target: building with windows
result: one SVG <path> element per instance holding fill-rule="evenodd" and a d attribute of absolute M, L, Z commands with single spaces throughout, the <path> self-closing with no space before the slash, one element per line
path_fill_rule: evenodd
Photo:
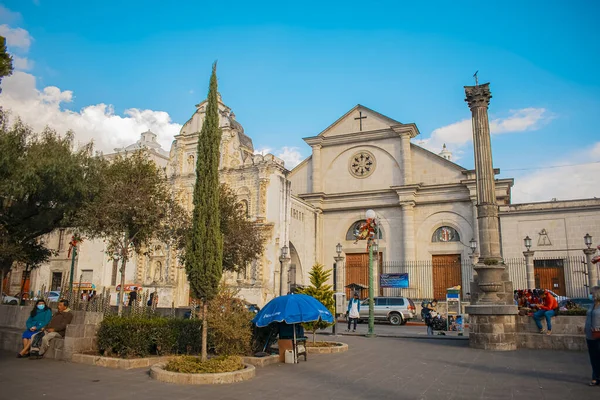
<path fill-rule="evenodd" d="M 365 242 L 354 240 L 357 227 L 364 222 L 366 209 L 376 211 L 379 226 L 378 249 L 375 259 L 376 277 L 383 273 L 408 273 L 407 288 L 383 288 L 375 278 L 376 293 L 383 295 L 405 295 L 415 299 L 444 298 L 447 287 L 461 285 L 463 299 L 468 299 L 468 286 L 473 277 L 472 263 L 477 256 L 476 176 L 474 170 L 468 170 L 453 162 L 451 153 L 445 147 L 437 155 L 412 142 L 420 133 L 415 123 L 402 123 L 359 104 L 321 132 L 303 139 L 311 148 L 311 155 L 290 171 L 276 156 L 256 154 L 251 139 L 219 96 L 220 123 L 223 131 L 221 147 L 220 176 L 235 192 L 250 218 L 258 222 L 267 237 L 264 255 L 238 275 L 226 274 L 224 278 L 247 301 L 261 305 L 292 287 L 309 283 L 309 272 L 316 262 L 332 267 L 340 243 L 344 260 L 337 271 L 336 290 L 352 294 L 348 286 L 367 288 L 368 284 L 368 254 Z M 600 199 L 520 204 L 510 204 L 513 179 L 497 178 L 496 196 L 500 209 L 501 245 L 515 288 L 525 287 L 524 237 L 532 238 L 533 261 L 539 286 L 570 296 L 580 295 L 587 282 L 583 236 L 587 234 L 600 240 Z M 116 152 L 121 153 L 143 147 L 150 149 L 158 164 L 164 167 L 182 204 L 190 209 L 195 178 L 197 139 L 207 110 L 205 101 L 196 106 L 196 111 L 175 138 L 169 152 L 162 150 L 151 132 L 142 133 L 140 141 Z M 132 258 L 126 270 L 126 282 L 159 291 L 159 306 L 186 306 L 189 302 L 189 288 L 185 271 L 173 250 L 157 242 L 146 254 Z M 70 232 L 59 230 L 46 239 L 59 255 L 30 274 L 18 268 L 8 277 L 10 294 L 17 293 L 27 280 L 26 290 L 56 289 L 71 268 L 68 253 Z M 113 293 L 120 279 L 118 266 L 107 253 L 103 241 L 84 241 L 76 261 L 76 280 L 91 281 L 99 290 L 107 286 Z"/>

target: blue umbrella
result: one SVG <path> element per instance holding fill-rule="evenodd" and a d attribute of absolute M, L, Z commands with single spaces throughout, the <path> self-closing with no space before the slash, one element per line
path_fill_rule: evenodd
<path fill-rule="evenodd" d="M 323 304 L 313 297 L 302 294 L 288 294 L 290 295 L 280 296 L 275 298 L 265 305 L 263 309 L 258 313 L 252 321 L 259 327 L 264 327 L 274 322 L 283 322 L 289 324 L 303 323 L 317 321 L 320 319 L 329 323 L 333 323 L 334 319 L 332 314 Z"/>

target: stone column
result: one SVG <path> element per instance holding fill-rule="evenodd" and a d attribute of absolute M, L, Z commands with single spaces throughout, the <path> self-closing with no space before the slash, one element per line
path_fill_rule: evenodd
<path fill-rule="evenodd" d="M 586 257 L 586 261 L 588 272 L 589 285 L 588 289 L 591 290 L 592 287 L 600 285 L 598 278 L 598 270 L 596 265 L 591 262 L 592 257 L 595 253 L 597 249 L 593 248 L 583 249 L 583 251 Z"/>
<path fill-rule="evenodd" d="M 413 183 L 412 170 L 412 165 L 410 148 L 410 144 L 411 134 L 408 132 L 404 132 L 400 134 L 401 142 L 400 151 L 402 174 L 403 178 L 402 185 L 408 185 Z"/>
<path fill-rule="evenodd" d="M 318 193 L 322 192 L 321 175 L 321 144 L 312 145 L 312 193 Z"/>
<path fill-rule="evenodd" d="M 345 286 L 343 277 L 344 275 L 343 267 L 343 263 L 344 257 L 342 256 L 334 256 L 334 260 L 336 265 L 336 284 L 334 288 L 334 293 L 339 293 L 344 287 Z"/>
<path fill-rule="evenodd" d="M 535 281 L 535 276 L 534 265 L 533 261 L 534 251 L 524 251 L 523 254 L 525 258 L 526 267 L 527 285 L 527 289 L 534 289 L 536 288 Z"/>
<path fill-rule="evenodd" d="M 492 350 L 516 350 L 516 320 L 517 308 L 514 303 L 511 283 L 500 253 L 500 242 L 498 208 L 496 198 L 489 123 L 488 116 L 488 108 L 491 95 L 488 83 L 481 85 L 465 86 L 466 100 L 472 113 L 472 122 L 476 179 L 479 244 L 480 257 L 474 268 L 477 274 L 471 286 L 471 305 L 465 310 L 470 317 L 471 330 L 469 337 L 471 347 Z"/>
<path fill-rule="evenodd" d="M 403 260 L 406 262 L 415 261 L 415 243 L 414 220 L 414 210 L 415 202 L 412 201 L 400 202 L 401 208 L 402 234 L 402 240 Z"/>

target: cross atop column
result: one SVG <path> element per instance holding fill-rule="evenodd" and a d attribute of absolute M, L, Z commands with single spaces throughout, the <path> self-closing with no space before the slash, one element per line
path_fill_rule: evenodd
<path fill-rule="evenodd" d="M 362 131 L 362 120 L 367 118 L 367 116 L 362 116 L 362 111 L 359 111 L 359 117 L 354 118 L 355 120 L 359 120 L 359 130 Z"/>

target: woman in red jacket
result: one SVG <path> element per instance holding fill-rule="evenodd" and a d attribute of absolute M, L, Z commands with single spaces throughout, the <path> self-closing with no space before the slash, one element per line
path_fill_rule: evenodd
<path fill-rule="evenodd" d="M 545 333 L 550 335 L 552 329 L 551 318 L 556 315 L 556 311 L 554 311 L 558 309 L 558 303 L 553 295 L 544 290 L 541 295 L 542 304 L 537 305 L 538 310 L 533 314 L 533 318 L 541 334 Z M 544 330 L 540 320 L 545 317 L 547 324 L 547 331 Z"/>

